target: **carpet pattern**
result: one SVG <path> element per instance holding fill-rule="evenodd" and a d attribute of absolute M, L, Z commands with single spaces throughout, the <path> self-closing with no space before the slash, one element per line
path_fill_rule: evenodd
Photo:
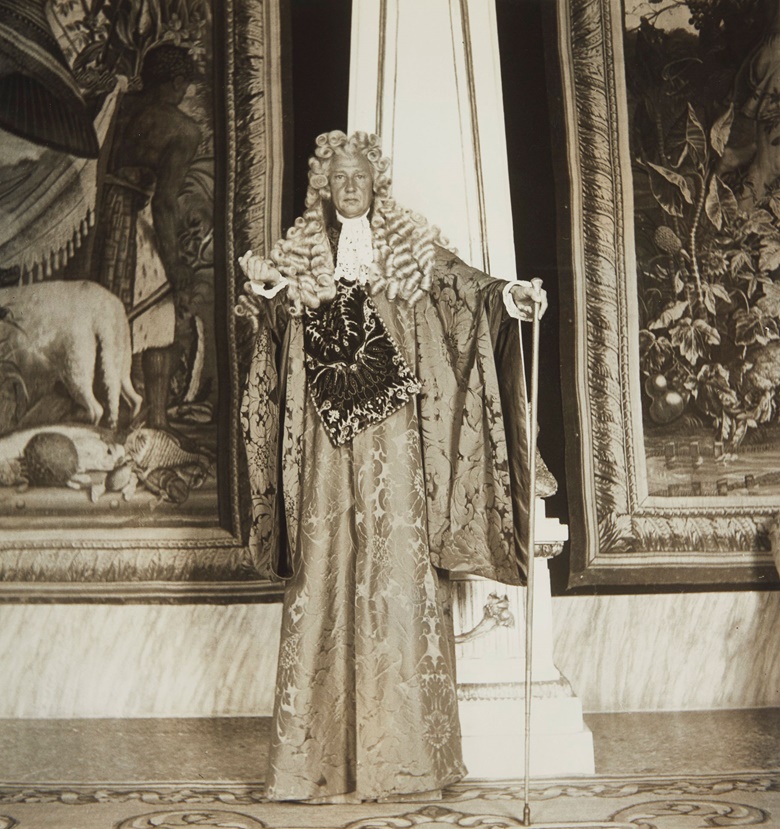
<path fill-rule="evenodd" d="M 518 781 L 467 781 L 445 790 L 443 800 L 434 804 L 399 803 L 323 806 L 271 803 L 264 797 L 262 784 L 203 783 L 111 785 L 0 785 L 0 829 L 176 829 L 195 826 L 228 829 L 452 829 L 506 829 L 523 826 L 523 786 Z M 565 829 L 700 829 L 737 826 L 780 827 L 780 769 L 776 770 L 715 775 L 600 776 L 562 780 L 535 780 L 531 788 L 533 827 Z"/>

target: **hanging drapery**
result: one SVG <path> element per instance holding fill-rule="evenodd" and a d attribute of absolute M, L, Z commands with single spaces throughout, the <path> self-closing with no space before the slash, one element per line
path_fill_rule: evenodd
<path fill-rule="evenodd" d="M 46 0 L 0 0 L 0 127 L 27 140 L 76 156 L 95 158 L 99 151 L 99 143 L 89 111 L 69 65 L 53 32 L 46 13 Z"/>
<path fill-rule="evenodd" d="M 22 283 L 45 279 L 68 262 L 85 238 L 94 221 L 98 160 L 75 157 L 47 149 L 36 161 L 23 161 L 5 168 L 0 184 L 0 268 L 19 268 Z M 95 120 L 95 129 L 101 146 L 105 140 L 121 90 L 119 84 L 108 97 Z"/>

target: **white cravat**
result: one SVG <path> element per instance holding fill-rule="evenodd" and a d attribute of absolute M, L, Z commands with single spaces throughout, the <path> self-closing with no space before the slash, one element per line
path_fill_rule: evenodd
<path fill-rule="evenodd" d="M 335 270 L 335 279 L 365 284 L 368 278 L 368 272 L 373 262 L 372 232 L 368 219 L 368 210 L 363 216 L 352 218 L 346 218 L 336 211 L 336 215 L 342 226 L 338 241 L 337 256 L 337 264 Z"/>

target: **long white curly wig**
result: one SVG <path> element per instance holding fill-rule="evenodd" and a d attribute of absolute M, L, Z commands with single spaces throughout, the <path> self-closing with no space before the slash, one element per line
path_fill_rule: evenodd
<path fill-rule="evenodd" d="M 301 315 L 305 308 L 316 308 L 334 298 L 336 291 L 333 256 L 327 232 L 328 221 L 335 215 L 329 185 L 329 174 L 334 154 L 363 155 L 371 165 L 373 176 L 373 201 L 370 221 L 375 259 L 369 277 L 369 290 L 373 296 L 385 289 L 388 298 L 412 304 L 430 289 L 436 245 L 447 246 L 438 228 L 428 223 L 424 217 L 400 206 L 390 197 L 389 159 L 383 156 L 377 136 L 360 131 L 348 136 L 339 130 L 317 136 L 315 154 L 309 161 L 309 180 L 304 213 L 273 247 L 268 262 L 289 280 L 288 297 L 293 315 Z"/>

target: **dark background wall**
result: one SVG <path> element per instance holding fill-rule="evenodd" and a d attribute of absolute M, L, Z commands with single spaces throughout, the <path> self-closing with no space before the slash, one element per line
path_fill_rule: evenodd
<path fill-rule="evenodd" d="M 548 466 L 560 484 L 559 493 L 548 500 L 548 512 L 566 521 L 568 516 L 564 466 L 564 439 L 561 403 L 556 203 L 544 43 L 549 27 L 545 6 L 550 0 L 496 0 L 517 270 L 519 278 L 542 278 L 551 303 L 541 327 L 540 420 L 539 448 Z M 287 129 L 290 164 L 285 215 L 287 225 L 302 211 L 307 179 L 307 161 L 319 133 L 332 129 L 346 130 L 348 113 L 349 57 L 351 10 L 351 0 L 287 0 L 286 14 L 288 38 Z M 567 561 L 560 557 L 553 569 L 554 590 L 563 589 Z"/>
<path fill-rule="evenodd" d="M 540 328 L 539 447 L 544 460 L 559 483 L 558 493 L 546 501 L 548 514 L 568 523 L 568 506 L 565 471 L 565 437 L 563 423 L 561 381 L 559 280 L 561 273 L 557 256 L 558 238 L 553 135 L 560 135 L 559 112 L 554 103 L 556 84 L 547 74 L 550 62 L 545 51 L 554 36 L 554 20 L 550 0 L 496 0 L 496 5 L 515 249 L 518 278 L 542 278 L 550 304 Z M 568 549 L 553 561 L 551 569 L 553 593 L 565 590 L 568 572 Z"/>
<path fill-rule="evenodd" d="M 287 0 L 290 37 L 290 82 L 288 86 L 289 99 L 285 108 L 287 113 L 291 167 L 292 202 L 288 215 L 288 223 L 302 212 L 307 184 L 308 158 L 312 154 L 316 136 L 324 132 L 336 129 L 347 131 L 351 16 L 352 0 Z"/>

